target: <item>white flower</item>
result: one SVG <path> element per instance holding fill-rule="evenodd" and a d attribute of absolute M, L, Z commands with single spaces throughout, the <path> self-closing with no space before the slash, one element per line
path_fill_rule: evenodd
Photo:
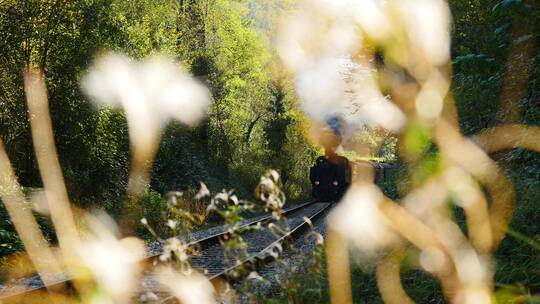
<path fill-rule="evenodd" d="M 279 173 L 275 170 L 271 170 L 270 172 L 270 176 L 272 177 L 274 183 L 278 183 L 280 179 L 280 177 Z"/>
<path fill-rule="evenodd" d="M 263 277 L 260 276 L 256 271 L 252 271 L 247 277 L 248 280 L 255 280 L 264 281 Z"/>
<path fill-rule="evenodd" d="M 173 237 L 166 240 L 165 244 L 163 248 L 163 251 L 159 258 L 162 261 L 166 261 L 170 260 L 173 256 L 177 258 L 179 262 L 183 262 L 187 261 L 189 257 L 187 253 L 188 245 L 177 238 Z"/>
<path fill-rule="evenodd" d="M 255 193 L 257 197 L 266 203 L 266 208 L 270 209 L 274 212 L 279 209 L 283 207 L 285 203 L 285 197 L 283 193 L 278 185 L 279 178 L 279 174 L 275 170 L 271 170 L 263 175 L 260 179 L 259 183 L 256 189 Z"/>
<path fill-rule="evenodd" d="M 210 195 L 210 192 L 206 185 L 202 182 L 200 182 L 200 189 L 197 194 L 196 193 L 195 199 L 200 200 L 200 199 L 209 195 Z"/>
<path fill-rule="evenodd" d="M 313 224 L 312 222 L 308 217 L 304 216 L 303 215 L 303 220 L 312 228 L 313 228 Z"/>
<path fill-rule="evenodd" d="M 143 243 L 138 239 L 130 237 L 119 240 L 111 233 L 108 227 L 102 222 L 88 216 L 86 222 L 90 223 L 90 232 L 84 235 L 84 241 L 80 243 L 77 252 L 82 262 L 94 275 L 101 289 L 105 290 L 114 300 L 115 303 L 127 303 L 137 288 L 138 278 L 141 270 L 138 263 L 143 257 L 145 252 Z"/>
<path fill-rule="evenodd" d="M 88 96 L 97 103 L 115 107 L 119 106 L 123 108 L 126 114 L 132 151 L 132 167 L 128 184 L 128 194 L 136 196 L 141 195 L 149 181 L 148 166 L 153 160 L 158 146 L 162 128 L 171 119 L 176 119 L 188 125 L 194 125 L 204 117 L 210 104 L 210 95 L 206 87 L 194 80 L 189 74 L 173 61 L 164 57 L 153 57 L 141 62 L 134 62 L 122 55 L 110 53 L 99 58 L 82 80 L 81 86 Z"/>
<path fill-rule="evenodd" d="M 217 210 L 217 208 L 214 200 L 211 200 L 211 201 L 207 208 L 206 207 L 206 212 L 208 212 L 212 211 Z"/>
<path fill-rule="evenodd" d="M 161 253 L 163 254 L 160 254 L 159 259 L 160 261 L 165 262 L 171 260 L 172 254 L 173 253 L 169 250 L 165 250 Z"/>
<path fill-rule="evenodd" d="M 383 9 L 383 1 L 377 0 L 364 0 L 362 1 L 357 1 L 353 3 L 347 8 L 356 22 L 358 23 L 366 34 L 376 39 L 381 40 L 385 38 L 390 34 L 391 26 Z"/>
<path fill-rule="evenodd" d="M 175 229 L 177 225 L 177 221 L 175 221 L 170 219 L 168 220 L 166 225 L 172 229 Z"/>
<path fill-rule="evenodd" d="M 220 200 L 224 202 L 228 202 L 229 198 L 229 194 L 227 192 L 223 191 L 219 193 L 214 196 L 214 200 Z"/>
<path fill-rule="evenodd" d="M 389 2 L 390 8 L 401 14 L 406 25 L 405 29 L 411 42 L 411 47 L 417 51 L 423 53 L 417 55 L 423 56 L 431 63 L 436 66 L 444 65 L 450 59 L 450 12 L 448 6 L 444 0 L 395 0 Z"/>
<path fill-rule="evenodd" d="M 321 245 L 324 244 L 324 238 L 320 233 L 316 232 L 314 232 L 314 234 L 316 239 L 316 243 L 317 245 Z"/>
<path fill-rule="evenodd" d="M 428 76 L 429 67 L 440 67 L 448 62 L 450 55 L 450 14 L 448 6 L 443 0 L 371 0 L 338 2 L 318 0 L 302 1 L 296 14 L 286 23 L 278 38 L 278 51 L 285 65 L 294 72 L 296 89 L 301 101 L 301 107 L 311 118 L 320 123 L 332 116 L 339 116 L 345 119 L 344 134 L 347 139 L 360 127 L 365 124 L 383 127 L 391 131 L 400 131 L 405 122 L 405 114 L 383 95 L 378 85 L 376 71 L 365 54 L 371 53 L 362 49 L 365 35 L 374 43 L 384 46 L 393 43 L 394 49 L 387 55 L 416 78 L 423 82 Z M 440 81 L 433 86 L 425 87 L 421 98 L 416 101 L 421 115 L 431 120 L 440 114 L 443 98 L 446 94 L 448 84 Z M 434 77 L 435 73 L 431 73 L 429 77 Z"/>
<path fill-rule="evenodd" d="M 288 233 L 288 229 L 286 227 L 285 230 L 281 227 L 275 224 L 275 223 L 271 223 L 267 226 L 271 233 L 277 237 L 281 237 L 287 234 Z"/>
<path fill-rule="evenodd" d="M 357 186 L 353 185 L 347 192 L 341 202 L 332 211 L 328 217 L 328 226 L 332 229 L 341 234 L 355 244 L 359 250 L 368 255 L 375 254 L 380 249 L 396 241 L 397 237 L 388 225 L 388 220 L 379 209 L 379 205 L 383 198 L 383 196 L 379 189 L 374 186 Z"/>
<path fill-rule="evenodd" d="M 162 268 L 157 271 L 157 278 L 160 283 L 169 289 L 172 295 L 184 304 L 210 304 L 217 303 L 214 297 L 215 290 L 209 280 L 203 275 L 195 271 L 188 274 L 182 274 L 177 272 L 171 268 Z"/>
<path fill-rule="evenodd" d="M 136 131 L 145 132 L 144 128 L 153 129 L 172 118 L 176 119 L 188 125 L 193 125 L 203 118 L 209 105 L 209 92 L 204 86 L 196 81 L 176 63 L 170 59 L 163 57 L 153 57 L 141 62 L 132 62 L 126 56 L 110 53 L 99 58 L 82 81 L 82 86 L 85 92 L 97 102 L 114 107 L 120 105 L 125 109 L 129 121 L 139 126 Z"/>
<path fill-rule="evenodd" d="M 139 299 L 142 302 L 153 302 L 158 300 L 159 299 L 157 295 L 155 293 L 151 292 L 147 292 L 143 294 L 142 294 Z"/>
<path fill-rule="evenodd" d="M 176 206 L 178 202 L 177 198 L 183 196 L 183 192 L 177 191 L 172 191 L 167 193 L 168 204 L 172 206 Z"/>
<path fill-rule="evenodd" d="M 295 74 L 295 86 L 301 101 L 301 107 L 311 118 L 318 122 L 324 122 L 331 116 L 339 116 L 345 120 L 344 131 L 346 139 L 364 124 L 381 126 L 393 131 L 400 131 L 406 118 L 399 108 L 385 98 L 381 92 L 375 79 L 375 71 L 364 58 L 362 66 L 354 62 L 352 58 L 362 46 L 363 33 L 377 26 L 379 30 L 385 32 L 384 37 L 390 29 L 388 17 L 384 12 L 381 5 L 373 0 L 338 5 L 329 1 L 317 0 L 313 1 L 304 1 L 304 5 L 284 28 L 278 39 L 278 50 L 284 62 Z"/>
<path fill-rule="evenodd" d="M 162 127 L 172 119 L 176 119 L 188 125 L 194 125 L 204 117 L 210 102 L 210 95 L 207 88 L 197 82 L 184 70 L 172 60 L 162 57 L 153 57 L 141 62 L 134 62 L 122 55 L 110 53 L 99 58 L 83 78 L 81 84 L 82 88 L 91 99 L 97 103 L 114 107 L 121 106 L 126 114 L 132 151 L 132 170 L 127 191 L 134 195 L 141 194 L 148 181 L 147 170 L 147 164 L 152 162 L 155 155 L 161 134 Z"/>
<path fill-rule="evenodd" d="M 280 243 L 276 243 L 276 244 L 266 251 L 266 252 L 270 257 L 271 255 L 274 259 L 278 259 L 280 255 L 283 251 L 282 245 Z"/>

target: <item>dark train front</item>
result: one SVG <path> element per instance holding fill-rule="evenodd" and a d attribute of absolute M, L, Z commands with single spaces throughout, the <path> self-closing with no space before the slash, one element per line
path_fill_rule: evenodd
<path fill-rule="evenodd" d="M 385 178 L 385 170 L 392 165 L 371 161 L 357 161 L 351 162 L 345 157 L 336 155 L 332 157 L 327 155 L 318 157 L 315 163 L 310 169 L 310 179 L 312 187 L 312 196 L 316 201 L 325 202 L 336 202 L 341 199 L 353 181 L 356 183 L 370 183 L 383 181 Z"/>
<path fill-rule="evenodd" d="M 326 155 L 318 157 L 314 165 L 310 169 L 310 179 L 312 186 L 312 195 L 315 200 L 323 202 L 332 202 L 339 201 L 351 184 L 352 172 L 351 166 L 347 158 L 337 155 Z"/>

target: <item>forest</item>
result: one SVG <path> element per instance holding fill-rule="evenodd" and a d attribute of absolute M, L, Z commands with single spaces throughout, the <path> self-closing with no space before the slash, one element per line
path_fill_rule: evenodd
<path fill-rule="evenodd" d="M 113 214 L 120 211 L 126 189 L 129 164 L 129 144 L 126 120 L 122 112 L 112 109 L 93 107 L 81 91 L 79 83 L 83 73 L 100 53 L 112 50 L 124 53 L 132 58 L 142 58 L 155 54 L 166 54 L 180 62 L 195 76 L 205 80 L 212 92 L 213 102 L 208 119 L 194 129 L 175 123 L 166 126 L 153 170 L 149 197 L 175 190 L 196 189 L 202 180 L 213 190 L 234 188 L 244 196 L 251 194 L 261 174 L 268 168 L 277 168 L 288 176 L 288 197 L 292 200 L 306 198 L 307 171 L 317 151 L 306 139 L 303 116 L 295 106 L 293 90 L 285 77 L 278 75 L 280 69 L 271 62 L 273 55 L 264 31 L 270 31 L 271 14 L 255 19 L 265 10 L 280 10 L 281 3 L 248 3 L 224 1 L 80 1 L 4 1 L 2 5 L 2 90 L 2 138 L 21 184 L 28 189 L 42 186 L 34 155 L 24 96 L 22 67 L 35 65 L 42 68 L 47 78 L 51 112 L 58 152 L 69 195 L 76 204 L 84 208 L 98 208 Z M 11 230 L 8 223 L 2 232 L 8 237 Z"/>
<path fill-rule="evenodd" d="M 443 297 L 453 303 L 535 303 L 540 301 L 540 211 L 540 156 L 538 152 L 540 116 L 540 4 L 536 1 L 516 0 L 406 0 L 407 9 L 391 0 L 340 0 L 334 7 L 329 0 L 305 1 L 287 0 L 0 0 L 0 138 L 25 200 L 34 201 L 47 188 L 32 123 L 38 120 L 29 105 L 28 70 L 41 71 L 46 88 L 53 138 L 66 192 L 75 214 L 104 213 L 119 223 L 121 230 L 149 242 L 157 234 L 166 239 L 174 234 L 164 223 L 170 215 L 170 196 L 180 192 L 189 212 L 174 215 L 192 230 L 222 222 L 219 216 L 206 214 L 206 205 L 195 201 L 204 186 L 211 193 L 233 193 L 244 201 L 262 199 L 257 189 L 271 168 L 279 174 L 279 184 L 289 206 L 312 200 L 309 169 L 324 152 L 315 132 L 328 113 L 344 112 L 348 105 L 338 102 L 343 87 L 372 88 L 357 78 L 365 65 L 375 72 L 376 94 L 387 102 L 379 112 L 353 102 L 354 114 L 347 119 L 347 141 L 339 152 L 353 161 L 389 164 L 395 169 L 376 183 L 382 194 L 405 207 L 415 189 L 422 189 L 437 177 L 472 181 L 473 188 L 485 195 L 493 226 L 493 242 L 486 245 L 474 238 L 469 209 L 459 204 L 461 187 L 444 198 L 446 211 L 482 258 L 489 256 L 490 298 L 477 301 L 454 298 L 447 281 L 436 274 L 427 276 L 412 266 L 422 253 L 413 236 L 401 235 L 415 246 L 398 245 L 403 284 L 408 296 L 400 303 L 444 303 Z M 94 101 L 107 93 L 86 84 L 93 72 L 114 71 L 115 64 L 99 63 L 112 54 L 120 62 L 133 66 L 133 75 L 152 65 L 152 58 L 167 58 L 208 91 L 209 101 L 204 117 L 193 123 L 162 110 L 168 118 L 156 123 L 158 141 L 147 143 L 149 154 L 140 164 L 149 173 L 141 190 L 130 191 L 137 153 L 132 124 L 151 125 L 153 117 L 139 116 L 132 122 L 128 110 Z M 386 295 L 372 267 L 366 267 L 351 254 L 350 299 L 336 297 L 329 242 L 316 258 L 327 259 L 316 273 L 298 274 L 289 287 L 266 303 L 374 303 L 399 303 Z M 22 261 L 21 253 L 29 246 L 21 238 L 6 204 L 7 186 L 2 183 L 0 211 L 0 278 L 7 280 Z M 478 143 L 492 160 L 489 174 L 473 168 L 481 160 L 463 160 L 471 150 L 452 151 L 454 133 Z M 63 247 L 55 218 L 29 205 L 47 244 Z M 328 58 L 345 50 L 352 67 L 340 74 L 340 81 L 328 76 L 336 64 Z M 376 17 L 371 18 L 362 5 L 375 11 L 374 7 L 388 7 L 388 34 L 382 34 L 384 26 L 373 32 Z M 505 199 L 513 200 L 511 220 L 504 215 L 499 228 L 496 205 Z M 405 28 L 417 26 L 420 30 L 433 25 L 432 35 L 420 42 Z M 438 20 L 429 13 L 440 5 L 448 8 L 448 16 Z M 352 2 L 360 7 L 353 17 L 338 10 Z M 453 164 L 458 164 L 467 174 L 446 176 Z M 440 126 L 434 122 L 447 115 L 456 128 Z M 123 230 L 126 214 L 131 215 L 131 229 Z M 430 97 L 440 101 L 425 106 L 421 103 Z M 507 134 L 495 127 L 514 126 Z M 358 18 L 351 31 L 347 18 Z M 158 86 L 145 93 L 159 95 Z M 432 219 L 422 219 L 428 227 Z M 513 193 L 504 192 L 511 184 Z M 504 183 L 489 176 L 500 176 Z M 157 101 L 148 108 L 160 106 Z"/>

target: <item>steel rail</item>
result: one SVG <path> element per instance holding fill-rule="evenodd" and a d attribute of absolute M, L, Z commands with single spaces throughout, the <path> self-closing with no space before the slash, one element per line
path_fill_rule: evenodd
<path fill-rule="evenodd" d="M 237 265 L 229 267 L 209 277 L 209 279 L 213 284 L 222 279 L 229 281 L 231 281 L 230 277 L 227 274 L 241 267 L 247 266 L 255 270 L 265 266 L 273 262 L 276 258 L 268 253 L 274 248 L 288 241 L 290 241 L 304 232 L 323 214 L 334 204 L 330 203 L 325 203 L 325 205 L 312 214 L 306 216 L 311 223 L 309 223 L 304 220 L 289 231 L 259 251 L 248 256 Z M 174 296 L 169 296 L 160 301 L 160 303 L 168 303 L 174 300 Z"/>
<path fill-rule="evenodd" d="M 69 277 L 59 280 L 53 284 L 31 287 L 29 287 L 23 290 L 7 294 L 0 294 L 0 303 L 19 303 L 25 297 L 38 292 L 51 289 L 52 290 L 58 290 L 64 288 L 66 294 L 71 294 L 75 291 L 71 283 L 71 281 L 76 277 Z M 227 228 L 220 231 L 220 232 L 203 237 L 189 242 L 187 246 L 192 246 L 199 245 L 204 248 L 206 246 L 215 242 L 218 242 L 220 238 L 228 234 Z M 269 213 L 261 217 L 255 217 L 252 219 L 248 219 L 237 228 L 246 228 L 250 226 L 265 222 L 273 218 L 272 214 Z M 283 210 L 283 214 L 289 214 L 310 205 L 315 202 L 311 201 L 287 208 Z M 144 257 L 139 263 L 147 264 L 151 265 L 153 261 L 161 255 L 161 252 Z M 28 277 L 29 280 L 34 277 Z"/>

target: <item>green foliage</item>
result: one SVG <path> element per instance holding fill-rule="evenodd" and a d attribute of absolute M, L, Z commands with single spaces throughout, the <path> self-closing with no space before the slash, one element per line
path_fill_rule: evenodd
<path fill-rule="evenodd" d="M 403 162 L 396 162 L 387 165 L 387 167 L 381 168 L 379 173 L 380 177 L 376 181 L 377 186 L 379 187 L 384 194 L 390 198 L 395 199 L 399 198 L 409 186 L 405 176 L 407 176 L 406 167 Z"/>
<path fill-rule="evenodd" d="M 516 75 L 508 79 L 506 74 L 513 59 L 508 52 L 512 45 L 517 46 L 517 58 L 521 68 L 517 73 L 529 73 L 524 92 L 515 92 L 510 96 L 522 109 L 521 123 L 536 125 L 540 124 L 540 111 L 537 101 L 540 97 L 540 86 L 537 80 L 540 70 L 540 53 L 537 30 L 540 23 L 540 10 L 537 3 L 517 0 L 504 0 L 500 1 L 450 1 L 454 19 L 454 45 L 452 50 L 454 59 L 454 82 L 453 87 L 459 114 L 462 131 L 469 135 L 498 124 L 497 111 L 500 106 L 501 88 L 512 85 Z M 539 199 L 537 191 L 540 174 L 540 155 L 520 148 L 494 156 L 510 175 L 516 191 L 516 207 L 510 229 L 516 232 L 505 238 L 495 254 L 497 264 L 494 281 L 499 284 L 513 284 L 502 288 L 497 294 L 497 302 L 506 303 L 508 299 L 516 299 L 520 295 L 526 294 L 525 290 L 538 288 L 539 277 L 538 262 L 539 252 L 530 244 L 539 241 L 538 221 L 536 209 Z M 525 54 L 525 44 L 536 38 L 531 54 Z M 514 285 L 521 284 L 521 289 Z"/>
<path fill-rule="evenodd" d="M 428 134 L 427 128 L 418 124 L 412 124 L 406 131 L 403 139 L 404 143 L 403 144 L 406 150 L 403 152 L 407 155 L 413 157 L 417 157 L 424 154 L 429 147 L 431 142 L 430 138 L 430 134 Z"/>
<path fill-rule="evenodd" d="M 505 0 L 499 1 L 487 1 L 469 0 L 465 1 L 449 1 L 454 20 L 453 43 L 452 49 L 454 73 L 453 80 L 453 91 L 458 109 L 462 131 L 468 135 L 497 124 L 496 112 L 499 107 L 501 87 L 513 85 L 513 80 L 517 75 L 505 82 L 505 74 L 511 64 L 521 64 L 521 68 L 516 73 L 526 73 L 530 70 L 528 85 L 523 95 L 515 94 L 511 97 L 515 100 L 522 100 L 524 118 L 527 123 L 538 124 L 538 108 L 534 102 L 538 97 L 539 86 L 535 76 L 539 71 L 538 59 L 539 61 L 538 38 L 534 46 L 530 59 L 524 62 L 525 50 L 524 44 L 538 36 L 534 29 L 540 25 L 540 11 L 538 5 L 524 1 Z M 517 46 L 517 53 L 510 57 L 508 51 L 511 45 Z M 518 58 L 516 62 L 512 62 L 512 58 Z"/>
<path fill-rule="evenodd" d="M 160 235 L 167 236 L 171 234 L 168 230 L 165 224 L 167 216 L 167 201 L 158 193 L 154 191 L 147 191 L 140 200 L 140 202 L 142 209 L 142 217 L 145 218 L 150 226 L 155 228 Z M 151 235 L 147 235 L 147 230 L 144 225 L 140 224 L 138 228 L 139 234 L 147 237 L 148 238 L 152 237 Z"/>
<path fill-rule="evenodd" d="M 198 187 L 200 181 L 204 181 L 210 188 L 216 191 L 232 186 L 226 175 L 215 166 L 210 160 L 206 150 L 208 145 L 204 128 L 200 128 L 193 130 L 179 124 L 173 123 L 166 130 L 163 135 L 162 142 L 154 165 L 152 177 L 152 187 L 161 193 L 173 190 L 186 190 L 191 187 L 192 188 Z M 239 191 L 246 193 L 251 192 L 241 187 Z M 241 186 L 237 184 L 236 187 Z"/>
<path fill-rule="evenodd" d="M 537 190 L 540 185 L 539 180 L 535 177 L 528 176 L 516 168 L 512 168 L 509 172 L 513 183 L 516 189 L 516 195 L 517 205 L 510 228 L 512 231 L 503 241 L 495 254 L 495 258 L 497 262 L 497 266 L 495 274 L 495 282 L 502 284 L 523 284 L 526 288 L 533 289 L 538 289 L 540 280 L 540 269 L 538 261 L 540 258 L 540 252 L 537 247 L 530 245 L 540 241 L 540 234 L 537 223 L 540 221 L 540 216 L 536 210 L 540 199 L 540 194 Z"/>
<path fill-rule="evenodd" d="M 3 13 L 0 17 L 0 30 L 5 34 L 0 49 L 3 61 L 0 65 L 1 74 L 0 81 L 0 98 L 3 109 L 1 134 L 6 144 L 9 155 L 22 184 L 26 186 L 39 187 L 41 183 L 33 155 L 33 149 L 26 112 L 21 73 L 24 66 L 39 66 L 43 68 L 47 77 L 51 113 L 59 155 L 70 192 L 75 201 L 82 203 L 109 195 L 113 195 L 122 190 L 115 182 L 125 174 L 125 170 L 118 170 L 124 163 L 128 152 L 124 148 L 124 157 L 117 151 L 112 150 L 110 155 L 105 155 L 110 144 L 123 142 L 125 123 L 107 124 L 107 114 L 103 117 L 87 103 L 78 88 L 78 78 L 94 54 L 102 47 L 109 46 L 116 35 L 122 41 L 120 28 L 112 8 L 112 1 L 88 1 L 70 2 L 48 1 L 5 1 L 1 4 Z M 112 159 L 120 166 L 109 167 Z M 104 131 L 104 127 L 113 129 Z M 111 178 L 103 178 L 102 174 Z"/>
<path fill-rule="evenodd" d="M 15 230 L 11 221 L 8 216 L 6 210 L 2 204 L 0 211 L 0 215 L 2 219 L 0 223 L 0 238 L 1 242 L 0 247 L 0 256 L 4 256 L 12 253 L 18 251 L 22 250 L 23 245 Z"/>
<path fill-rule="evenodd" d="M 79 89 L 79 80 L 96 55 L 110 50 L 123 52 L 136 59 L 159 53 L 174 57 L 210 88 L 213 99 L 209 117 L 201 126 L 193 129 L 174 123 L 166 127 L 152 173 L 151 190 L 142 200 L 145 213 L 158 215 L 166 210 L 163 199 L 158 196 L 172 190 L 187 190 L 198 186 L 199 181 L 205 181 L 213 191 L 234 188 L 239 195 L 249 198 L 261 174 L 272 166 L 289 176 L 285 189 L 292 199 L 301 199 L 307 197 L 309 186 L 307 169 L 315 157 L 314 149 L 306 140 L 303 130 L 305 121 L 295 105 L 296 99 L 291 85 L 286 80 L 275 81 L 268 66 L 271 55 L 266 39 L 255 24 L 255 7 L 248 7 L 245 2 L 220 0 L 182 1 L 87 0 L 75 1 L 37 0 L 23 1 L 7 0 L 0 3 L 0 134 L 21 184 L 27 187 L 41 187 L 41 178 L 34 155 L 21 73 L 25 66 L 42 68 L 45 73 L 54 132 L 60 161 L 70 198 L 82 208 L 103 210 L 116 216 L 125 211 L 124 205 L 130 161 L 128 129 L 124 114 L 120 111 L 93 107 Z M 0 212 L 0 241 L 8 245 L 0 249 L 2 254 L 20 249 L 20 244 L 6 214 Z"/>

